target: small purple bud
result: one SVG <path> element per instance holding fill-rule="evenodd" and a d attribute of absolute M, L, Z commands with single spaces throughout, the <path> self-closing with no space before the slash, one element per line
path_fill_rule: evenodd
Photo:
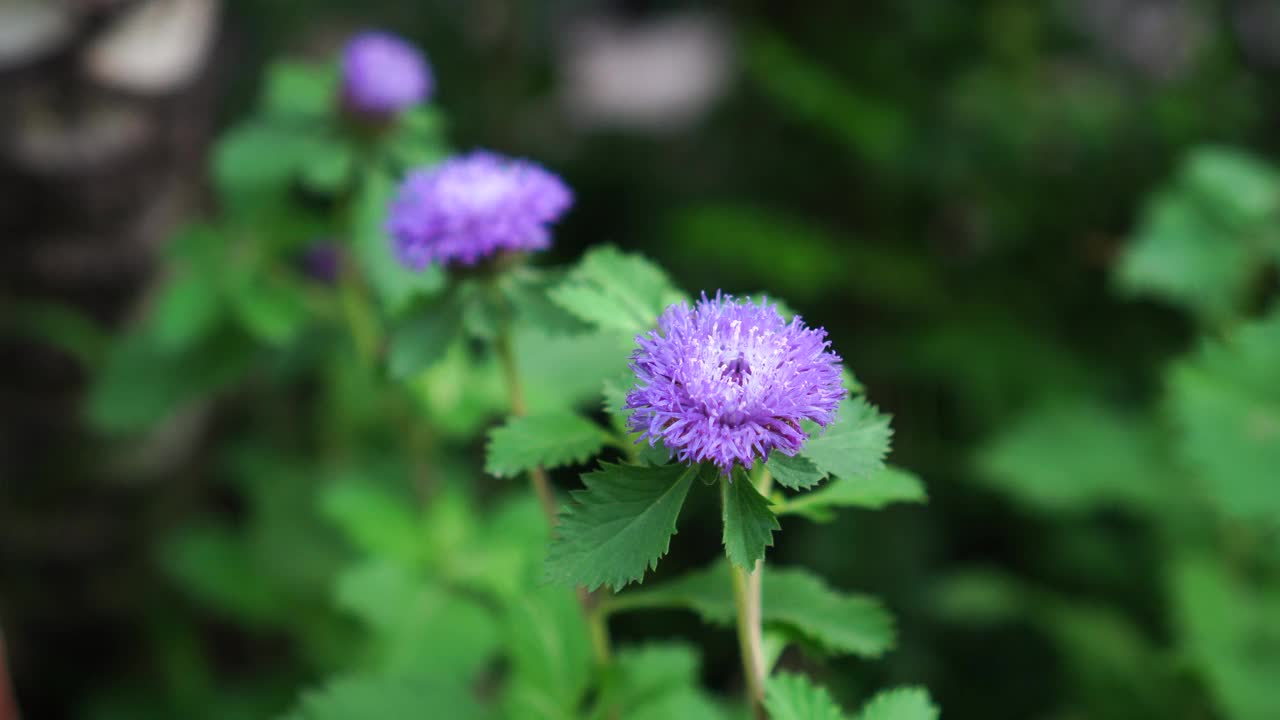
<path fill-rule="evenodd" d="M 430 68 L 423 56 L 416 48 L 396 36 L 383 32 L 367 31 L 356 35 L 348 43 L 343 52 L 341 66 L 343 101 L 347 108 L 356 115 L 378 118 L 389 116 L 410 108 L 427 100 L 432 90 L 433 80 Z"/>
<path fill-rule="evenodd" d="M 329 240 L 320 240 L 311 244 L 304 250 L 299 259 L 300 269 L 308 278 L 325 285 L 335 285 L 338 279 L 342 262 L 341 251 L 337 243 Z"/>

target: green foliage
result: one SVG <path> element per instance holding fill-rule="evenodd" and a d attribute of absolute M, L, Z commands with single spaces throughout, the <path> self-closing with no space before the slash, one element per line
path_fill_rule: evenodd
<path fill-rule="evenodd" d="M 1269 256 L 1274 262 L 1280 249 L 1280 235 L 1273 230 L 1280 206 L 1280 173 L 1240 151 L 1206 146 L 1188 155 L 1174 184 L 1155 194 L 1144 210 L 1138 230 L 1119 267 L 1118 278 L 1122 289 L 1136 294 L 1151 295 L 1182 306 L 1215 322 L 1233 317 L 1246 302 Z"/>
<path fill-rule="evenodd" d="M 869 596 L 838 593 L 816 576 L 800 568 L 766 567 L 762 581 L 762 615 L 767 626 L 783 631 L 787 637 L 804 643 L 806 647 L 830 654 L 851 654 L 875 658 L 888 651 L 894 644 L 893 619 L 879 602 Z M 608 606 L 613 611 L 673 607 L 689 609 L 710 623 L 727 626 L 733 622 L 735 611 L 728 568 L 722 562 L 702 571 L 697 571 L 647 589 L 629 591 L 612 600 Z"/>
<path fill-rule="evenodd" d="M 872 698 L 857 715 L 856 720 L 937 720 L 939 713 L 938 709 L 932 702 L 927 692 L 921 688 L 908 687 L 882 691 Z"/>
<path fill-rule="evenodd" d="M 436 302 L 420 304 L 391 331 L 388 352 L 388 370 L 394 378 L 403 379 L 416 375 L 440 361 L 462 330 L 461 308 L 453 297 L 445 297 Z"/>
<path fill-rule="evenodd" d="M 583 462 L 600 451 L 608 436 L 598 425 L 574 413 L 558 412 L 509 419 L 506 424 L 490 432 L 486 456 L 486 472 L 500 477 L 513 475 L 540 467 L 549 469 Z"/>
<path fill-rule="evenodd" d="M 589 251 L 561 284 L 550 291 L 551 299 L 566 310 L 586 322 L 605 330 L 621 332 L 633 335 L 653 329 L 659 316 L 668 305 L 685 299 L 684 295 L 673 287 L 665 272 L 640 256 L 623 253 L 609 245 Z"/>
<path fill-rule="evenodd" d="M 826 478 L 826 473 L 819 469 L 815 463 L 802 455 L 790 456 L 775 451 L 765 465 L 766 469 L 780 485 L 795 490 L 806 490 L 815 486 Z"/>
<path fill-rule="evenodd" d="M 1176 470 L 1168 465 L 1160 437 L 1151 423 L 1110 408 L 1100 402 L 1079 399 L 1068 401 L 1053 401 L 1011 422 L 979 455 L 977 461 L 983 476 L 995 487 L 1033 507 L 1046 510 L 1075 511 L 1113 506 L 1142 511 L 1159 504 L 1162 495 L 1169 492 L 1169 480 Z"/>
<path fill-rule="evenodd" d="M 816 522 L 827 522 L 835 518 L 834 508 L 848 507 L 877 510 L 895 503 L 924 503 L 928 498 L 922 481 L 912 473 L 892 466 L 887 466 L 865 477 L 836 479 L 819 489 L 789 500 L 777 511 L 779 515 L 798 514 Z"/>
<path fill-rule="evenodd" d="M 1175 366 L 1169 378 L 1171 411 L 1181 434 L 1177 446 L 1186 462 L 1198 472 L 1201 486 L 1221 511 L 1231 516 L 1280 522 L 1280 486 L 1277 481 L 1280 464 L 1280 384 L 1276 380 L 1276 368 L 1280 367 L 1280 311 L 1273 311 L 1266 319 L 1237 327 L 1225 342 L 1208 342 L 1197 354 Z"/>
<path fill-rule="evenodd" d="M 488 716 L 466 686 L 450 686 L 428 676 L 375 676 L 348 676 L 331 682 L 321 689 L 305 693 L 296 709 L 281 718 L 281 720 L 386 720 L 414 717 L 428 707 L 445 717 L 467 720 L 482 718 Z"/>
<path fill-rule="evenodd" d="M 548 586 L 535 589 L 512 601 L 506 615 L 504 626 L 513 676 L 502 704 L 508 717 L 535 720 L 552 720 L 575 717 L 591 679 L 592 662 L 589 642 L 574 593 L 570 588 Z"/>
<path fill-rule="evenodd" d="M 444 287 L 444 273 L 439 266 L 433 265 L 420 271 L 412 271 L 401 265 L 394 256 L 392 240 L 385 230 L 385 215 L 394 196 L 395 186 L 393 178 L 380 171 L 372 171 L 363 176 L 352 202 L 352 240 L 357 263 L 372 291 L 387 312 L 396 314 L 404 310 L 415 297 L 439 292 Z"/>
<path fill-rule="evenodd" d="M 819 470 L 839 478 L 856 478 L 868 476 L 884 467 L 884 458 L 888 454 L 892 432 L 889 425 L 889 418 L 881 414 L 862 397 L 847 399 L 839 405 L 837 422 L 822 430 L 810 424 L 809 431 L 811 438 L 801 454 L 813 462 Z"/>
<path fill-rule="evenodd" d="M 601 463 L 601 469 L 582 475 L 586 490 L 573 492 L 574 503 L 563 513 L 547 559 L 547 575 L 552 580 L 586 586 L 590 590 L 606 584 L 616 590 L 633 581 L 641 581 L 646 570 L 655 568 L 659 559 L 667 553 L 671 536 L 676 533 L 676 521 L 698 468 L 681 466 L 645 467 Z"/>
<path fill-rule="evenodd" d="M 770 501 L 759 493 L 749 478 L 740 470 L 736 470 L 732 476 L 720 478 L 722 497 L 723 542 L 728 559 L 735 565 L 750 572 L 765 555 L 766 548 L 773 545 L 773 532 L 781 528 L 770 506 Z"/>
<path fill-rule="evenodd" d="M 805 676 L 789 673 L 781 673 L 769 679 L 766 690 L 766 707 L 774 720 L 843 720 L 846 716 L 824 688 L 814 685 Z"/>

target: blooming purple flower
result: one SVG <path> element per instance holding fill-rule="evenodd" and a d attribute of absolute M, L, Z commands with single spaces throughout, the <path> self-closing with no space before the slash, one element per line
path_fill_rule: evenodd
<path fill-rule="evenodd" d="M 692 309 L 684 303 L 669 306 L 659 320 L 659 329 L 638 337 L 631 364 L 639 382 L 627 395 L 626 408 L 633 410 L 630 420 L 632 431 L 642 431 L 653 445 L 659 440 L 683 462 L 713 461 L 727 474 L 736 462 L 750 468 L 756 459 L 766 460 L 774 448 L 790 456 L 801 450 L 808 438 L 800 423 L 806 419 L 826 428 L 833 420 L 837 407 L 846 394 L 841 380 L 840 358 L 830 351 L 825 329 L 807 327 L 799 317 L 785 323 L 775 305 L 735 300 L 719 293 L 711 300 L 705 295 Z"/>
<path fill-rule="evenodd" d="M 426 100 L 432 89 L 433 79 L 429 66 L 420 52 L 414 47 L 398 37 L 384 32 L 367 31 L 353 36 L 344 49 L 341 65 L 343 97 L 348 106 L 357 113 L 373 115 L 389 115 L 409 108 Z"/>
<path fill-rule="evenodd" d="M 555 175 L 529 161 L 508 158 L 486 151 L 479 151 L 445 160 L 435 167 L 412 172 L 402 184 L 391 206 L 387 228 L 394 240 L 397 257 L 408 268 L 419 270 L 432 263 L 471 265 L 500 251 L 529 251 L 545 249 L 551 244 L 548 225 L 556 221 L 572 204 L 572 191 Z"/>

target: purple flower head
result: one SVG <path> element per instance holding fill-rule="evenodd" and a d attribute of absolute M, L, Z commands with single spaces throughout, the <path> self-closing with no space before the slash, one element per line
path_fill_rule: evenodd
<path fill-rule="evenodd" d="M 793 456 L 808 440 L 800 422 L 806 419 L 825 427 L 833 421 L 837 407 L 846 394 L 841 380 L 840 358 L 830 351 L 825 329 L 807 327 L 799 317 L 785 323 L 775 305 L 737 300 L 719 293 L 711 300 L 705 294 L 692 309 L 684 303 L 669 306 L 659 320 L 659 329 L 638 337 L 631 364 L 639 382 L 627 396 L 626 407 L 633 410 L 629 423 L 654 445 L 659 440 L 683 462 L 713 461 L 727 474 L 736 462 L 750 468 L 757 458 L 765 461 L 774 449 Z"/>
<path fill-rule="evenodd" d="M 477 151 L 444 161 L 435 167 L 412 172 L 402 184 L 392 204 L 387 228 L 394 240 L 396 253 L 401 263 L 417 271 L 433 263 L 471 265 L 500 251 L 529 251 L 545 249 L 551 244 L 548 225 L 556 221 L 572 204 L 572 192 L 557 176 L 531 162 L 508 158 L 486 151 Z"/>
<path fill-rule="evenodd" d="M 390 115 L 409 108 L 426 100 L 431 92 L 433 81 L 430 69 L 421 53 L 414 47 L 396 36 L 382 32 L 368 31 L 356 35 L 348 43 L 343 52 L 341 66 L 343 96 L 348 106 L 357 113 L 373 115 Z"/>

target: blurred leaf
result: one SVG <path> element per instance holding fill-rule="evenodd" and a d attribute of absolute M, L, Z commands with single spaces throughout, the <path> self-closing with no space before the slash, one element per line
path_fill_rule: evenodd
<path fill-rule="evenodd" d="M 503 704 L 508 716 L 538 720 L 559 720 L 578 717 L 578 709 L 591 678 L 592 664 L 590 645 L 581 609 L 571 588 L 541 586 L 513 600 L 507 613 L 505 629 L 512 667 L 512 677 Z"/>
<path fill-rule="evenodd" d="M 1280 692 L 1275 683 L 1280 674 L 1280 593 L 1273 588 L 1265 592 L 1246 586 L 1229 575 L 1215 562 L 1209 558 L 1189 557 L 1180 560 L 1174 568 L 1172 583 L 1174 618 L 1182 649 L 1204 678 L 1223 716 L 1239 720 L 1261 720 L 1280 717 Z"/>
<path fill-rule="evenodd" d="M 318 142 L 311 152 L 301 161 L 299 170 L 302 183 L 308 188 L 317 192 L 334 193 L 343 189 L 351 178 L 355 169 L 356 159 L 352 148 L 339 138 L 326 138 L 324 142 Z"/>
<path fill-rule="evenodd" d="M 1203 146 L 1192 151 L 1186 159 L 1182 170 L 1184 183 L 1212 210 L 1218 213 L 1235 227 L 1246 227 L 1280 220 L 1280 174 L 1273 167 L 1247 152 L 1227 147 Z"/>
<path fill-rule="evenodd" d="M 1161 501 L 1161 495 L 1169 491 L 1170 470 L 1155 427 L 1148 418 L 1114 410 L 1085 397 L 1048 403 L 1011 422 L 978 455 L 977 463 L 985 480 L 994 487 L 1031 506 L 1046 510 L 1075 511 L 1118 506 L 1140 511 L 1154 509 Z"/>
<path fill-rule="evenodd" d="M 371 557 L 393 560 L 412 566 L 423 557 L 425 536 L 419 529 L 418 521 L 408 501 L 370 482 L 350 481 L 337 481 L 324 488 L 319 497 L 321 513 L 342 531 L 345 536 L 357 549 Z"/>
<path fill-rule="evenodd" d="M 658 317 L 668 305 L 684 299 L 684 295 L 673 286 L 664 271 L 639 255 L 624 254 L 612 246 L 603 246 L 589 251 L 561 284 L 550 291 L 551 299 L 577 317 L 602 329 L 635 334 L 645 332 L 656 327 Z"/>
<path fill-rule="evenodd" d="M 816 522 L 827 522 L 834 518 L 833 508 L 851 507 L 878 510 L 890 504 L 902 502 L 926 502 L 927 495 L 922 482 L 917 476 L 905 470 L 890 466 L 864 477 L 834 479 L 818 490 L 790 499 L 778 510 L 778 514 L 798 514 Z"/>
<path fill-rule="evenodd" d="M 698 468 L 681 466 L 645 467 L 601 463 L 600 469 L 582 476 L 586 489 L 572 492 L 575 501 L 563 513 L 547 559 L 547 576 L 551 580 L 585 586 L 591 591 L 605 583 L 616 590 L 633 581 L 642 581 L 645 570 L 656 568 L 659 559 L 667 553 L 671 536 L 676 533 L 676 521 Z"/>
<path fill-rule="evenodd" d="M 250 624 L 265 624 L 276 618 L 282 609 L 285 598 L 278 596 L 276 585 L 258 581 L 259 566 L 246 543 L 231 530 L 209 525 L 198 525 L 184 529 L 161 546 L 160 562 L 165 572 L 205 606 Z"/>
<path fill-rule="evenodd" d="M 593 333 L 572 336 L 552 335 L 536 330 L 517 330 L 515 341 L 517 364 L 526 387 L 528 405 L 531 413 L 569 409 L 588 404 L 593 408 L 599 407 L 602 386 L 606 379 L 617 377 L 626 371 L 634 341 L 632 337 L 616 333 Z"/>
<path fill-rule="evenodd" d="M 214 182 L 220 197 L 229 204 L 247 207 L 259 207 L 272 203 L 294 178 L 301 164 L 315 153 L 324 151 L 325 139 L 320 130 L 285 122 L 252 121 L 232 128 L 220 137 L 213 150 L 212 169 Z"/>
<path fill-rule="evenodd" d="M 772 720 L 842 720 L 846 717 L 825 688 L 814 685 L 804 676 L 785 672 L 769 677 L 766 688 L 765 705 Z"/>
<path fill-rule="evenodd" d="M 337 583 L 336 599 L 339 606 L 361 620 L 372 630 L 378 667 L 384 672 L 444 679 L 451 683 L 467 683 L 497 653 L 501 643 L 497 619 L 477 602 L 445 590 L 436 583 L 417 576 L 409 569 L 374 558 L 340 575 Z"/>
<path fill-rule="evenodd" d="M 720 479 L 722 498 L 723 543 L 729 560 L 738 567 L 750 572 L 755 568 L 756 561 L 764 559 L 766 548 L 773 545 L 773 531 L 781 529 L 770 507 L 770 501 L 759 493 L 744 472 L 736 466 L 732 478 L 724 477 Z"/>
<path fill-rule="evenodd" d="M 434 302 L 415 304 L 413 310 L 407 313 L 392 331 L 388 352 L 388 368 L 392 377 L 401 379 L 415 376 L 440 361 L 456 338 L 460 336 L 462 325 L 461 308 L 454 298 L 446 296 Z"/>
<path fill-rule="evenodd" d="M 831 74 L 827 69 L 805 57 L 775 33 L 758 31 L 750 37 L 746 57 L 748 75 L 758 84 L 779 112 L 787 114 L 836 140 L 859 161 L 868 161 L 883 168 L 893 168 L 905 153 L 910 131 L 907 117 L 893 104 L 853 89 Z"/>
<path fill-rule="evenodd" d="M 794 456 L 789 456 L 779 452 L 772 452 L 765 467 L 779 484 L 785 487 L 797 490 L 805 490 L 813 487 L 822 481 L 826 476 L 812 461 L 800 455 Z"/>
<path fill-rule="evenodd" d="M 801 568 L 771 566 L 766 568 L 762 580 L 762 615 L 766 625 L 786 631 L 789 636 L 803 640 L 811 647 L 833 654 L 854 654 L 867 657 L 878 657 L 894 645 L 893 619 L 876 599 L 864 595 L 840 593 L 830 588 L 821 578 Z M 717 563 L 704 570 L 689 573 L 651 588 L 631 590 L 608 601 L 607 608 L 612 612 L 640 609 L 678 607 L 691 610 L 708 622 L 727 627 L 733 624 L 736 615 L 730 574 L 726 563 Z"/>
<path fill-rule="evenodd" d="M 565 465 L 582 463 L 599 452 L 607 438 L 606 433 L 593 422 L 573 413 L 561 412 L 509 418 L 506 424 L 490 432 L 486 456 L 486 472 L 499 477 L 511 476 L 540 467 L 551 469 Z"/>
<path fill-rule="evenodd" d="M 1176 365 L 1169 378 L 1170 407 L 1182 437 L 1177 446 L 1185 460 L 1199 472 L 1203 487 L 1223 512 L 1234 517 L 1280 520 L 1280 423 L 1280 383 L 1276 372 L 1280 366 L 1280 309 L 1265 319 L 1237 327 L 1225 342 L 1209 342 L 1191 358 Z"/>
<path fill-rule="evenodd" d="M 415 296 L 432 294 L 440 291 L 445 285 L 444 270 L 434 263 L 420 271 L 413 271 L 400 264 L 394 253 L 392 240 L 385 229 L 386 217 L 395 192 L 394 182 L 382 172 L 369 172 L 364 175 L 353 199 L 353 231 L 356 256 L 363 275 L 386 310 L 393 315 L 403 310 Z"/>
<path fill-rule="evenodd" d="M 871 699 L 856 716 L 855 720 L 937 720 L 940 711 L 932 702 L 927 691 L 922 688 L 904 687 L 880 692 Z"/>
<path fill-rule="evenodd" d="M 502 287 L 516 316 L 516 322 L 523 327 L 535 329 L 549 335 L 578 334 L 591 330 L 591 326 L 553 301 L 549 292 L 563 281 L 563 275 L 521 268 L 508 274 L 508 281 Z"/>
<path fill-rule="evenodd" d="M 800 454 L 813 461 L 820 470 L 840 478 L 865 478 L 884 468 L 884 459 L 889 451 L 892 434 L 887 416 L 882 415 L 862 397 L 845 399 L 839 407 L 837 421 L 825 429 L 820 429 L 811 423 L 805 422 L 811 438 Z"/>
<path fill-rule="evenodd" d="M 306 288 L 296 281 L 264 272 L 243 273 L 234 284 L 231 290 L 231 302 L 236 315 L 245 329 L 257 339 L 270 345 L 281 346 L 289 344 L 299 337 L 313 316 L 307 303 Z"/>
<path fill-rule="evenodd" d="M 17 335 L 44 342 L 75 357 L 77 361 L 89 367 L 97 366 L 109 345 L 110 339 L 107 333 L 82 312 L 68 305 L 49 303 L 15 303 L 8 305 L 8 314 L 4 319 L 4 325 L 13 328 Z"/>
<path fill-rule="evenodd" d="M 424 708 L 430 708 L 433 714 L 453 720 L 477 720 L 489 717 L 467 685 L 460 683 L 452 684 L 430 675 L 418 676 L 407 675 L 383 676 L 345 676 L 330 682 L 321 689 L 304 693 L 296 709 L 279 720 L 402 720 L 421 716 Z"/>
<path fill-rule="evenodd" d="M 328 116 L 336 110 L 338 85 L 337 68 L 329 64 L 324 65 L 286 61 L 278 61 L 271 64 L 267 70 L 262 101 L 263 110 L 268 114 L 319 116 Z"/>
<path fill-rule="evenodd" d="M 154 299 L 149 320 L 158 347 L 167 352 L 179 352 L 190 348 L 212 332 L 219 318 L 222 300 L 216 276 L 208 272 L 188 271 L 169 278 Z"/>
<path fill-rule="evenodd" d="M 667 720 L 671 718 L 695 718 L 712 720 L 726 716 L 699 688 L 699 658 L 694 648 L 681 644 L 651 644 L 638 647 L 629 647 L 618 652 L 605 683 L 592 720 L 606 720 L 611 717 L 622 717 L 631 720 Z"/>

